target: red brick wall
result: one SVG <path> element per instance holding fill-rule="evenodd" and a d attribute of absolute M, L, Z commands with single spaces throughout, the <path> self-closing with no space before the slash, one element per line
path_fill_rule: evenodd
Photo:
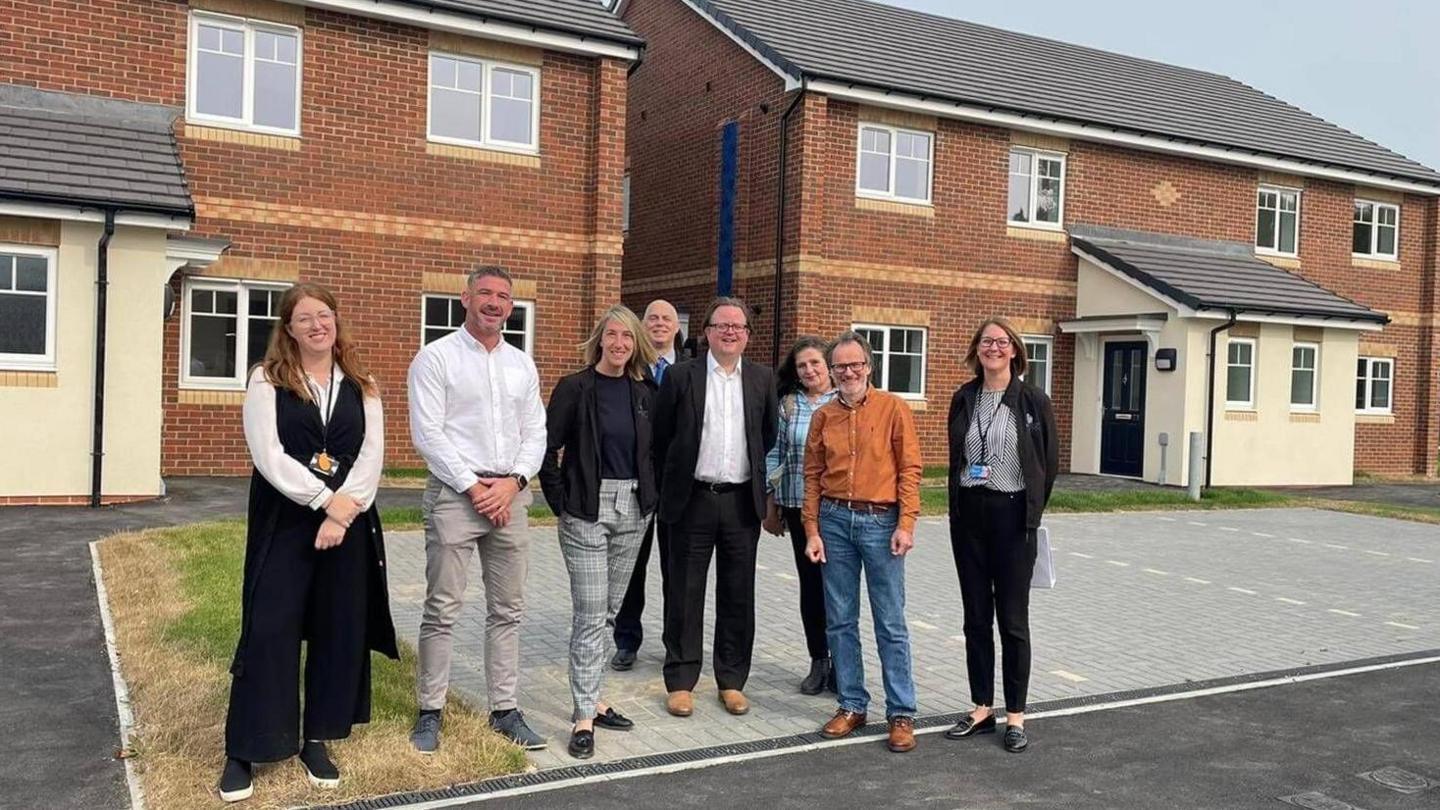
<path fill-rule="evenodd" d="M 926 400 L 916 420 L 929 464 L 944 461 L 945 417 L 951 392 L 970 376 L 959 364 L 975 324 L 989 313 L 1053 321 L 1074 317 L 1074 296 L 1055 291 L 1076 280 L 1077 260 L 1066 244 L 1011 238 L 1006 229 L 1008 130 L 941 119 L 937 125 L 932 218 L 857 208 L 854 189 L 857 105 L 810 94 L 792 122 L 786 260 L 800 256 L 879 267 L 873 275 L 786 274 L 785 343 L 800 331 L 832 336 L 851 324 L 854 304 L 929 312 Z M 710 282 L 692 277 L 662 286 L 665 275 L 714 269 L 718 123 L 769 108 L 761 135 L 747 143 L 741 168 L 750 192 L 740 210 L 738 260 L 773 261 L 775 122 L 787 102 L 778 78 L 678 0 L 632 0 L 625 20 L 648 41 L 646 64 L 631 78 L 630 162 L 632 178 L 631 230 L 625 260 L 627 297 L 638 305 L 662 292 L 694 306 L 710 296 Z M 1357 426 L 1356 468 L 1383 473 L 1433 472 L 1437 435 L 1432 382 L 1439 362 L 1434 339 L 1437 204 L 1432 198 L 1406 196 L 1401 213 L 1401 267 L 1396 271 L 1355 268 L 1350 257 L 1351 205 L 1357 190 L 1346 184 L 1306 179 L 1301 204 L 1300 275 L 1395 317 L 1395 323 L 1365 341 L 1392 347 L 1397 356 L 1393 423 Z M 1255 170 L 1072 140 L 1066 166 L 1065 221 L 1249 243 L 1255 236 L 1255 190 L 1261 179 Z M 1052 366 L 1053 396 L 1068 458 L 1074 340 L 1058 334 Z M 774 277 L 766 269 L 738 286 L 744 295 L 768 305 Z M 895 267 L 954 272 L 934 285 L 880 272 Z M 768 319 L 762 315 L 750 354 L 769 360 Z M 1166 181 L 1179 196 L 1166 206 L 1153 192 Z M 994 283 L 974 283 L 972 274 L 987 274 Z"/>
<path fill-rule="evenodd" d="M 619 241 L 627 63 L 546 51 L 541 69 L 540 168 L 427 154 L 426 136 L 428 32 L 422 29 L 311 9 L 305 11 L 300 149 L 294 152 L 187 137 L 177 124 L 187 177 L 199 211 L 193 234 L 230 239 L 228 256 L 298 262 L 301 278 L 330 286 L 386 398 L 387 464 L 413 466 L 420 464 L 409 440 L 404 381 L 409 362 L 420 346 L 423 272 L 463 273 L 478 263 L 499 263 L 538 286 L 534 353 L 546 396 L 556 380 L 579 363 L 574 347 L 587 335 L 593 314 L 619 298 L 620 259 L 617 248 L 556 249 L 551 236 Z M 40 2 L 14 2 L 16 25 L 0 32 L 0 81 L 183 106 L 188 6 L 183 2 L 144 0 L 125 2 Z M 168 474 L 242 473 L 249 467 L 237 407 L 179 404 L 180 322 L 176 317 L 166 329 L 164 471 Z M 387 230 L 364 224 L 373 215 L 523 231 L 517 240 Z M 221 199 L 320 209 L 346 223 L 315 226 L 294 217 L 236 216 L 214 208 Z"/>

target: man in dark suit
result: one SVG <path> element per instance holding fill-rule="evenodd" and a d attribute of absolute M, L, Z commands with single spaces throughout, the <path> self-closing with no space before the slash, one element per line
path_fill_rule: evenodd
<path fill-rule="evenodd" d="M 754 600 L 756 549 L 765 508 L 765 456 L 776 441 L 777 405 L 771 368 L 741 360 L 750 332 L 747 307 L 739 299 L 722 297 L 713 302 L 702 325 L 709 349 L 700 358 L 678 365 L 665 376 L 654 411 L 654 447 L 661 484 L 658 516 L 670 536 L 669 582 L 663 636 L 666 652 L 664 676 L 668 693 L 667 711 L 676 716 L 689 716 L 693 710 L 692 692 L 700 677 L 703 643 L 703 615 L 710 560 L 715 555 L 717 591 L 713 667 L 720 699 L 731 714 L 745 714 L 750 706 L 742 691 L 749 674 L 754 638 Z"/>

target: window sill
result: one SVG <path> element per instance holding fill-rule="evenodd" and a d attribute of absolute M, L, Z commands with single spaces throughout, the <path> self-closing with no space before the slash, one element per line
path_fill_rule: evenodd
<path fill-rule="evenodd" d="M 1319 412 L 1311 411 L 1292 411 L 1289 418 L 1292 423 L 1317 423 L 1321 422 L 1321 416 Z"/>
<path fill-rule="evenodd" d="M 911 411 L 923 412 L 928 410 L 928 405 L 927 400 L 920 398 L 910 398 L 904 395 L 897 395 L 908 405 Z"/>
<path fill-rule="evenodd" d="M 1252 409 L 1244 408 L 1232 408 L 1228 405 L 1224 417 L 1226 421 L 1249 422 L 1258 422 L 1258 412 Z"/>
<path fill-rule="evenodd" d="M 1393 271 L 1397 271 L 1401 269 L 1401 265 L 1398 259 L 1379 258 L 1367 256 L 1352 255 L 1352 267 L 1356 268 L 1382 270 Z"/>
<path fill-rule="evenodd" d="M 541 159 L 538 154 L 518 152 L 482 146 L 453 144 L 430 140 L 426 142 L 426 151 L 429 155 L 517 166 L 537 169 L 541 167 Z"/>
<path fill-rule="evenodd" d="M 246 394 L 245 390 L 221 389 L 182 389 L 178 391 L 177 403 L 181 405 L 234 406 L 242 405 Z"/>
<path fill-rule="evenodd" d="M 933 206 L 927 203 L 902 201 L 861 196 L 857 196 L 855 207 L 861 210 L 868 210 L 928 218 L 933 218 L 935 214 Z"/>
<path fill-rule="evenodd" d="M 1006 231 L 1006 236 L 1011 238 L 1064 244 L 1068 239 L 1068 235 L 1062 227 L 1054 227 L 1031 225 L 1019 225 L 1007 222 Z"/>
<path fill-rule="evenodd" d="M 1257 259 L 1264 261 L 1274 266 L 1286 269 L 1301 269 L 1301 262 L 1297 255 L 1288 255 L 1284 254 L 1263 252 L 1257 248 L 1254 254 Z"/>
<path fill-rule="evenodd" d="M 207 122 L 202 124 L 186 123 L 183 132 L 183 137 L 192 140 L 220 142 L 252 147 L 295 152 L 301 150 L 301 141 L 298 135 L 288 135 L 252 129 L 237 125 L 231 126 Z"/>
<path fill-rule="evenodd" d="M 1357 413 L 1355 419 L 1357 424 L 1391 425 L 1395 423 L 1395 418 L 1393 413 L 1388 414 L 1384 413 Z"/>
<path fill-rule="evenodd" d="M 58 388 L 58 374 L 54 371 L 22 370 L 0 370 L 0 388 Z"/>

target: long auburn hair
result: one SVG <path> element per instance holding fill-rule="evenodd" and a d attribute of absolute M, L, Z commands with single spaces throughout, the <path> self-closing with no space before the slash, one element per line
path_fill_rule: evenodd
<path fill-rule="evenodd" d="M 799 377 L 797 367 L 798 354 L 807 349 L 816 349 L 828 366 L 827 345 L 823 339 L 812 335 L 802 335 L 794 343 L 776 371 L 776 386 L 778 395 L 782 400 L 787 396 L 803 392 L 804 386 Z"/>
<path fill-rule="evenodd" d="M 581 346 L 581 353 L 586 363 L 593 368 L 598 364 L 602 355 L 601 341 L 609 322 L 613 320 L 631 332 L 634 349 L 626 367 L 626 374 L 634 380 L 643 380 L 648 370 L 657 360 L 657 353 L 644 332 L 640 320 L 629 308 L 622 305 L 614 305 L 605 311 L 598 320 L 587 340 Z"/>
<path fill-rule="evenodd" d="M 324 303 L 334 314 L 335 342 L 332 353 L 336 364 L 347 378 L 359 385 L 364 396 L 371 397 L 378 395 L 377 387 L 371 375 L 360 360 L 358 353 L 339 310 L 335 296 L 325 287 L 312 283 L 297 283 L 285 291 L 281 298 L 277 320 L 272 330 L 265 357 L 261 364 L 266 378 L 274 387 L 288 389 L 305 401 L 313 401 L 313 395 L 306 382 L 297 341 L 285 329 L 291 320 L 295 307 L 303 298 L 312 298 Z"/>

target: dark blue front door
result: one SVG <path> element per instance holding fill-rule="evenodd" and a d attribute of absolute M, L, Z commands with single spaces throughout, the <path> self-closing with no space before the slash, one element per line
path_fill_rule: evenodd
<path fill-rule="evenodd" d="M 1147 360 L 1147 343 L 1140 342 L 1111 342 L 1104 345 L 1104 368 L 1103 381 L 1100 473 L 1139 477 L 1143 474 L 1144 432 L 1144 409 Z"/>

